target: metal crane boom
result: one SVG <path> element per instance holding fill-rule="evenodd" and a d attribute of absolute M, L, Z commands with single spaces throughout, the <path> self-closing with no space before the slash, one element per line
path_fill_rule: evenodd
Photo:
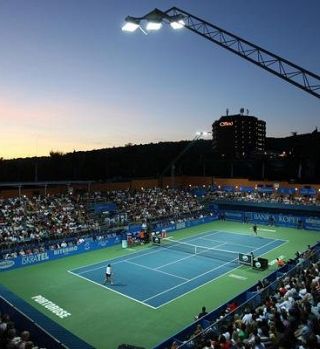
<path fill-rule="evenodd" d="M 317 75 L 289 61 L 239 37 L 216 26 L 197 17 L 192 15 L 187 12 L 176 7 L 173 7 L 164 13 L 169 16 L 183 16 L 186 28 L 219 45 L 264 69 L 290 83 L 319 98 L 320 98 L 320 76 Z"/>

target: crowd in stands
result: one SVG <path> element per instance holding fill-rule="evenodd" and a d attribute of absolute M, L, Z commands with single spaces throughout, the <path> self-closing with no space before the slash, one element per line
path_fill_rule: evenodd
<path fill-rule="evenodd" d="M 295 273 L 285 274 L 281 281 L 276 281 L 277 285 L 275 289 L 265 280 L 258 282 L 256 286 L 257 293 L 261 293 L 261 305 L 253 306 L 249 303 L 240 309 L 236 303 L 229 304 L 225 311 L 218 320 L 223 322 L 220 326 L 209 326 L 204 330 L 199 321 L 189 341 L 184 344 L 183 348 L 202 349 L 320 349 L 320 264 L 318 252 L 316 253 L 309 247 L 307 251 L 302 254 L 297 252 L 295 258 L 288 262 L 296 265 Z M 170 349 L 178 348 L 183 344 L 178 341 L 174 341 Z M 312 261 L 307 265 L 305 261 Z"/>
<path fill-rule="evenodd" d="M 15 247 L 14 256 L 42 252 L 47 248 L 58 248 L 73 245 L 80 242 L 75 238 L 70 241 L 70 237 L 78 237 L 88 232 L 100 232 L 102 227 L 109 229 L 133 223 L 139 223 L 154 220 L 168 219 L 175 220 L 192 219 L 204 208 L 189 190 L 166 189 L 152 188 L 154 189 L 128 190 L 123 190 L 100 193 L 95 192 L 85 196 L 61 195 L 54 195 L 40 196 L 29 198 L 25 196 L 7 199 L 0 199 L 0 250 Z M 105 215 L 103 223 L 98 215 L 93 215 L 90 211 L 88 200 L 92 203 L 99 201 L 112 202 L 117 206 L 117 212 L 112 215 Z M 55 244 L 43 243 L 49 240 L 60 240 Z"/>
<path fill-rule="evenodd" d="M 91 219 L 85 206 L 81 200 L 76 200 L 72 195 L 49 195 L 44 197 L 39 196 L 30 198 L 24 196 L 7 199 L 0 199 L 0 247 L 5 247 L 18 245 L 22 246 L 32 242 L 39 242 L 51 239 L 57 239 L 87 231 L 91 229 L 97 229 L 96 223 Z M 33 252 L 28 249 L 24 250 L 22 247 L 21 254 L 27 254 Z"/>
<path fill-rule="evenodd" d="M 184 189 L 168 188 L 150 188 L 145 189 L 141 188 L 141 190 L 121 190 L 102 193 L 93 193 L 95 200 L 102 199 L 115 203 L 118 211 L 126 214 L 127 221 L 132 222 L 139 222 L 149 220 L 155 220 L 170 217 L 178 217 L 201 210 L 203 207 L 198 198 L 194 196 L 193 192 L 188 188 Z"/>
<path fill-rule="evenodd" d="M 117 214 L 106 216 L 109 228 L 116 226 L 124 226 L 130 223 L 138 223 L 150 221 L 181 222 L 188 219 L 201 218 L 205 213 L 204 200 L 220 199 L 241 200 L 257 202 L 271 202 L 287 204 L 301 204 L 320 205 L 319 199 L 315 197 L 303 197 L 296 195 L 282 195 L 275 192 L 270 194 L 255 192 L 248 193 L 232 192 L 224 192 L 220 190 L 205 190 L 201 196 L 195 194 L 195 188 L 179 189 L 167 188 L 163 189 L 157 188 L 139 190 L 122 190 L 81 195 L 66 194 L 28 197 L 23 196 L 9 199 L 0 199 L 0 251 L 13 247 L 12 251 L 6 254 L 10 259 L 20 255 L 40 253 L 48 249 L 58 249 L 73 246 L 84 242 L 84 237 L 91 231 L 95 240 L 113 232 L 101 232 L 101 221 L 90 212 L 89 203 L 101 201 L 115 203 L 117 210 Z M 237 310 L 235 304 L 227 309 L 227 317 L 233 319 L 218 332 L 213 329 L 203 332 L 200 322 L 192 335 L 191 348 L 204 349 L 320 349 L 320 262 L 316 261 L 312 265 L 299 269 L 295 276 L 286 277 L 276 293 L 265 298 L 263 304 L 255 308 L 247 307 L 242 313 Z M 1 313 L 0 328 L 0 347 L 18 349 L 36 348 L 30 338 L 30 334 L 27 330 L 19 333 L 8 315 Z M 259 293 L 267 288 L 266 283 L 259 283 L 258 288 Z M 304 256 L 298 255 L 295 261 L 299 266 L 303 261 Z M 177 348 L 180 343 L 173 343 L 171 349 Z"/>
<path fill-rule="evenodd" d="M 246 192 L 242 192 L 237 190 L 233 191 L 224 191 L 219 189 L 214 191 L 210 190 L 206 192 L 205 197 L 208 200 L 222 199 L 225 200 L 241 201 L 259 203 L 269 203 L 291 205 L 320 205 L 320 200 L 315 195 L 311 196 L 312 195 L 307 196 L 295 194 L 283 194 L 275 190 L 271 192 L 262 192 L 258 191 Z"/>
<path fill-rule="evenodd" d="M 30 332 L 26 330 L 20 332 L 16 328 L 15 322 L 11 319 L 9 315 L 0 311 L 0 348 L 7 349 L 38 349 L 39 347 L 35 345 L 32 339 Z"/>
<path fill-rule="evenodd" d="M 204 202 L 217 199 L 241 200 L 259 202 L 266 202 L 310 204 L 319 204 L 317 197 L 304 197 L 296 195 L 281 195 L 276 192 L 270 193 L 261 193 L 257 191 L 249 193 L 236 192 L 225 192 L 218 188 L 188 187 L 183 189 L 171 188 L 154 188 L 135 190 L 121 190 L 105 192 L 93 192 L 80 195 L 64 194 L 29 197 L 23 196 L 7 199 L 0 199 L 0 250 L 9 249 L 13 250 L 13 256 L 42 252 L 49 248 L 57 248 L 79 244 L 78 238 L 89 233 L 93 234 L 97 232 L 125 226 L 131 223 L 154 222 L 178 223 L 188 220 L 202 217 L 209 214 L 206 210 Z M 97 202 L 112 202 L 116 208 L 116 212 L 103 212 L 99 215 L 91 213 L 89 203 L 93 204 Z M 59 241 L 54 244 L 45 243 L 51 240 Z M 198 189 L 202 189 L 202 195 L 196 195 Z"/>

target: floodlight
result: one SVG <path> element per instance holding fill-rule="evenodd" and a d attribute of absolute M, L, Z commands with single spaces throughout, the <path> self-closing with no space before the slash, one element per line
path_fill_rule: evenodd
<path fill-rule="evenodd" d="M 133 32 L 139 27 L 139 25 L 134 23 L 128 22 L 124 24 L 122 28 L 122 31 Z"/>
<path fill-rule="evenodd" d="M 138 18 L 130 17 L 132 16 L 127 16 L 125 20 L 127 22 L 123 25 L 122 30 L 122 31 L 133 32 L 138 28 L 140 27 L 140 20 Z"/>
<path fill-rule="evenodd" d="M 184 27 L 185 26 L 185 22 L 181 19 L 180 20 L 171 22 L 170 24 L 173 29 L 180 29 Z"/>
<path fill-rule="evenodd" d="M 155 22 L 149 21 L 146 26 L 146 30 L 150 31 L 154 31 L 158 30 L 162 27 L 162 23 L 160 22 Z"/>
<path fill-rule="evenodd" d="M 201 137 L 201 136 L 205 137 L 211 134 L 211 132 L 205 131 L 197 131 L 196 134 L 197 137 Z"/>

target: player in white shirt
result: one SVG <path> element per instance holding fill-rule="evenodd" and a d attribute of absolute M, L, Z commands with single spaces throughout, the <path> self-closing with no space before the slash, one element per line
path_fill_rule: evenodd
<path fill-rule="evenodd" d="M 104 284 L 109 283 L 113 284 L 112 283 L 112 269 L 111 264 L 108 264 L 106 268 L 105 275 L 105 279 Z"/>

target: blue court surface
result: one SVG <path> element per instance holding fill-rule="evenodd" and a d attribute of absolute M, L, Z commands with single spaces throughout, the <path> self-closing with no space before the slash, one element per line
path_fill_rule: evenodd
<path fill-rule="evenodd" d="M 89 265 L 69 271 L 71 273 L 88 281 L 109 289 L 128 298 L 153 308 L 157 308 L 164 305 L 225 274 L 238 267 L 238 253 L 248 253 L 253 252 L 255 256 L 260 256 L 285 243 L 286 241 L 233 233 L 214 231 L 201 234 L 180 241 L 183 245 L 162 247 L 156 246 L 144 249 L 128 255 L 111 260 L 107 260 L 93 265 Z M 109 262 L 113 267 L 113 284 L 104 284 L 105 269 Z"/>

